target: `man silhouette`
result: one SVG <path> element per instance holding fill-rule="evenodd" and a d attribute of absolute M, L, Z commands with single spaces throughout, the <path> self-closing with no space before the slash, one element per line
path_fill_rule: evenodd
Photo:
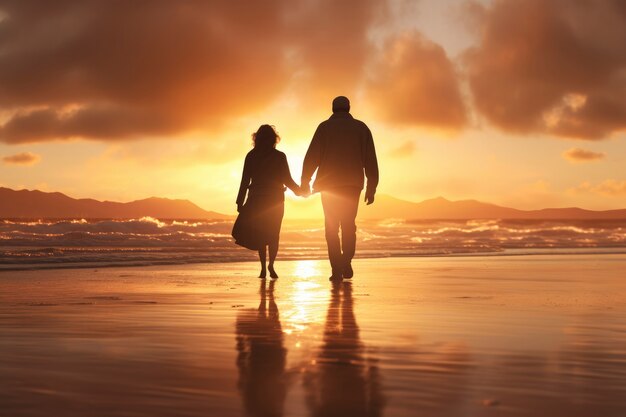
<path fill-rule="evenodd" d="M 307 194 L 311 192 L 310 183 L 313 174 L 317 170 L 313 191 L 320 191 L 325 218 L 325 234 L 332 271 L 331 280 L 354 277 L 351 262 L 355 253 L 356 237 L 356 218 L 361 191 L 364 185 L 364 177 L 368 177 L 364 200 L 368 205 L 373 203 L 379 177 L 378 166 L 372 134 L 366 124 L 351 117 L 349 99 L 340 95 L 332 101 L 333 113 L 330 118 L 319 125 L 310 144 L 304 160 L 301 185 Z M 340 227 L 342 236 L 340 243 L 339 234 Z"/>

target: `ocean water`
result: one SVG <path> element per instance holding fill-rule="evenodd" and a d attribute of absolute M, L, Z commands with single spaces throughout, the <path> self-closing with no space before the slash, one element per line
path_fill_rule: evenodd
<path fill-rule="evenodd" d="M 131 220 L 0 220 L 0 269 L 27 269 L 69 267 L 147 265 L 243 261 L 256 259 L 256 253 L 236 246 L 230 235 L 233 221 L 160 220 L 145 217 Z M 421 256 L 453 256 L 478 254 L 511 255 L 554 253 L 626 253 L 626 220 L 600 221 L 474 220 L 442 220 L 410 221 L 392 219 L 381 221 L 358 221 L 358 257 Z M 326 256 L 322 219 L 306 221 L 285 221 L 282 228 L 279 259 L 287 260 L 320 259 Z"/>

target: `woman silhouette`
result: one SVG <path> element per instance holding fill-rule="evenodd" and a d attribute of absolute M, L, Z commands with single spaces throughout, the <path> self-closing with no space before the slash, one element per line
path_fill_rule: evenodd
<path fill-rule="evenodd" d="M 266 248 L 269 248 L 269 263 L 268 267 L 271 278 L 279 278 L 274 269 L 274 262 L 278 251 L 279 237 L 284 211 L 284 198 L 285 186 L 291 189 L 296 195 L 300 195 L 300 188 L 292 179 L 285 154 L 274 148 L 280 139 L 273 126 L 264 124 L 252 136 L 255 147 L 246 155 L 241 183 L 236 203 L 239 214 L 234 226 L 232 234 L 237 244 L 252 250 L 258 250 L 261 267 L 259 278 L 266 278 Z"/>

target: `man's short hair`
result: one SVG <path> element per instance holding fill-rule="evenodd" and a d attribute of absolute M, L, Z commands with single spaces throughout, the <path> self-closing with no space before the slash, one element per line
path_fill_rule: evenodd
<path fill-rule="evenodd" d="M 344 96 L 338 96 L 333 100 L 332 105 L 332 111 L 335 112 L 340 111 L 344 111 L 348 112 L 350 109 L 350 102 L 348 98 Z"/>

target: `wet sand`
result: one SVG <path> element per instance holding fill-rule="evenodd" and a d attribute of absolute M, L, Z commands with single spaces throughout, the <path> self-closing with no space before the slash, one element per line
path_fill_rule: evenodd
<path fill-rule="evenodd" d="M 207 264 L 157 267 L 0 272 L 0 417 L 37 416 L 463 416 L 626 416 L 626 255 L 366 259 L 354 261 L 356 275 L 352 282 L 333 286 L 327 280 L 328 267 L 324 261 L 288 261 L 276 265 L 281 278 L 273 283 L 255 278 L 256 263 Z"/>

